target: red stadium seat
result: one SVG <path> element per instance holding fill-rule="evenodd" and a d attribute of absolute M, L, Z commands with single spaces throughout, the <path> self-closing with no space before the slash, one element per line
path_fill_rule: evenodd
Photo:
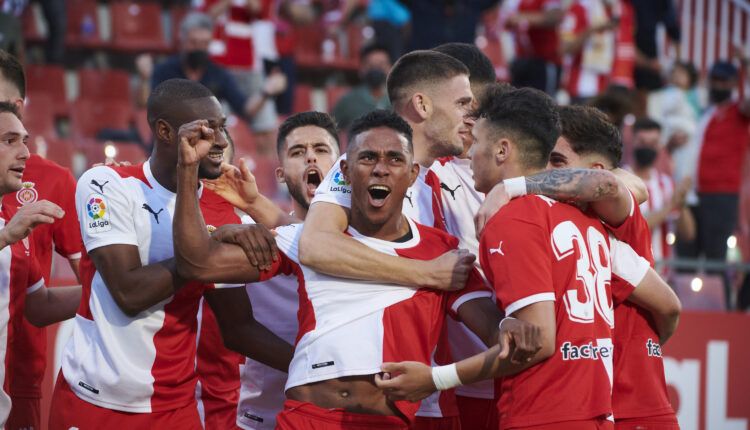
<path fill-rule="evenodd" d="M 228 118 L 227 130 L 233 141 L 235 146 L 234 150 L 235 154 L 234 161 L 236 162 L 243 157 L 256 157 L 256 144 L 252 133 L 248 125 L 245 121 L 241 120 L 234 116 Z"/>
<path fill-rule="evenodd" d="M 77 142 L 81 139 L 94 139 L 101 130 L 107 128 L 123 130 L 130 128 L 132 120 L 133 114 L 131 107 L 129 103 L 121 100 L 101 100 L 79 99 L 71 111 L 71 121 L 72 135 Z"/>
<path fill-rule="evenodd" d="M 21 17 L 21 21 L 24 40 L 28 42 L 40 42 L 46 40 L 40 29 L 37 21 L 36 12 L 35 13 L 36 7 L 32 4 L 25 8 Z"/>
<path fill-rule="evenodd" d="M 38 135 L 44 136 L 46 138 L 51 138 L 56 137 L 54 104 L 51 97 L 44 93 L 35 93 L 27 95 L 26 102 L 24 109 L 24 125 L 32 138 Z"/>
<path fill-rule="evenodd" d="M 312 110 L 312 102 L 311 98 L 312 92 L 312 87 L 309 85 L 299 83 L 295 86 L 294 91 L 293 112 L 296 113 L 308 111 Z"/>
<path fill-rule="evenodd" d="M 106 46 L 107 42 L 102 39 L 99 32 L 100 24 L 98 18 L 98 8 L 96 0 L 68 0 L 65 2 L 67 16 L 66 39 L 66 43 L 69 47 L 88 48 L 101 48 Z"/>
<path fill-rule="evenodd" d="M 55 114 L 60 115 L 68 114 L 68 106 L 65 87 L 65 71 L 61 66 L 51 65 L 27 65 L 25 69 L 27 84 L 27 97 L 32 97 L 32 95 L 41 94 L 50 98 L 52 104 L 52 108 Z"/>
<path fill-rule="evenodd" d="M 133 164 L 138 164 L 144 162 L 148 157 L 148 155 L 144 149 L 139 145 L 135 143 L 123 143 L 113 142 L 104 144 L 103 147 L 107 144 L 112 144 L 116 150 L 115 160 L 120 161 L 128 161 Z"/>
<path fill-rule="evenodd" d="M 83 69 L 78 72 L 80 93 L 79 91 L 79 98 L 91 99 L 114 100 L 124 101 L 130 103 L 131 99 L 129 76 L 127 72 L 120 70 L 108 69 L 110 70 Z"/>
<path fill-rule="evenodd" d="M 268 196 L 274 196 L 278 190 L 278 183 L 275 174 L 275 169 L 279 166 L 278 161 L 276 156 L 266 157 L 257 156 L 250 159 L 245 159 L 252 172 L 255 177 L 258 188 L 263 195 Z"/>
<path fill-rule="evenodd" d="M 155 3 L 139 1 L 116 1 L 111 3 L 112 29 L 112 45 L 114 49 L 126 51 L 168 51 L 171 44 L 166 41 L 162 30 L 161 7 L 159 3 Z"/>
<path fill-rule="evenodd" d="M 73 155 L 75 151 L 70 141 L 64 139 L 54 138 L 42 138 L 45 148 L 39 148 L 40 141 L 32 137 L 32 152 L 42 155 L 46 158 L 57 163 L 66 168 L 71 168 L 73 164 Z"/>
<path fill-rule="evenodd" d="M 326 88 L 326 92 L 328 111 L 331 112 L 335 106 L 338 101 L 346 94 L 352 89 L 347 86 L 330 86 Z"/>

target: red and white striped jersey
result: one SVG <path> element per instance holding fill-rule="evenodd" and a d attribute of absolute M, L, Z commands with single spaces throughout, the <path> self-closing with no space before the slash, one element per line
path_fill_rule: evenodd
<path fill-rule="evenodd" d="M 9 386 L 15 385 L 13 379 L 23 375 L 15 375 L 8 363 L 23 359 L 23 357 L 13 357 L 19 352 L 8 348 L 13 335 L 13 330 L 23 318 L 23 298 L 27 293 L 31 293 L 44 286 L 44 280 L 40 267 L 29 251 L 29 239 L 25 239 L 14 244 L 0 249 L 0 364 L 0 422 L 0 428 L 4 428 L 7 419 L 11 408 L 11 400 L 7 391 Z M 4 206 L 0 214 L 0 229 L 4 228 L 15 212 Z M 16 384 L 21 385 L 29 381 L 17 380 Z"/>
<path fill-rule="evenodd" d="M 674 190 L 674 185 L 670 176 L 666 174 L 659 172 L 654 169 L 650 177 L 645 181 L 649 194 L 649 199 L 640 205 L 641 212 L 645 214 L 661 210 L 666 206 L 670 204 Z M 656 226 L 651 229 L 652 237 L 652 248 L 653 258 L 658 261 L 664 260 L 670 258 L 671 254 L 671 247 L 667 240 L 668 233 L 673 233 L 673 224 L 669 216 L 666 221 Z"/>
<path fill-rule="evenodd" d="M 436 175 L 431 169 L 421 166 L 418 178 L 407 191 L 402 210 L 403 214 L 421 224 L 445 230 L 445 220 L 442 211 L 442 198 L 439 180 Z M 346 159 L 346 154 L 342 154 L 334 164 L 318 187 L 312 202 L 325 202 L 335 204 L 347 208 L 351 208 L 351 186 L 346 180 L 340 168 L 340 161 Z"/>
<path fill-rule="evenodd" d="M 359 282 L 318 273 L 298 262 L 298 243 L 301 225 L 278 228 L 277 243 L 283 255 L 270 275 L 277 273 L 296 274 L 299 282 L 299 330 L 294 356 L 290 365 L 286 389 L 315 382 L 353 375 L 370 375 L 378 373 L 383 362 L 408 360 L 431 363 L 434 351 L 442 334 L 445 315 L 449 312 L 455 313 L 464 302 L 483 297 L 491 297 L 492 292 L 486 288 L 475 270 L 465 290 L 449 293 L 428 289 L 373 282 Z M 364 236 L 350 227 L 348 233 L 357 240 L 381 253 L 421 260 L 430 259 L 456 248 L 458 241 L 444 232 L 420 225 L 407 218 L 411 229 L 412 238 L 404 242 L 390 242 Z M 397 407 L 412 421 L 419 406 L 409 402 L 396 402 Z"/>
<path fill-rule="evenodd" d="M 79 178 L 76 193 L 76 203 L 86 252 L 81 260 L 82 300 L 74 321 L 73 333 L 65 348 L 62 359 L 62 371 L 69 386 L 82 399 L 100 407 L 134 413 L 162 412 L 184 407 L 195 401 L 195 383 L 196 319 L 200 298 L 209 285 L 190 283 L 181 288 L 176 294 L 133 317 L 126 315 L 117 305 L 88 254 L 91 250 L 110 245 L 130 245 L 137 246 L 142 266 L 173 258 L 172 224 L 176 195 L 155 181 L 148 161 L 140 165 L 113 168 L 101 166 L 89 170 Z M 239 222 L 234 212 L 216 212 L 205 206 L 204 201 L 211 192 L 201 188 L 201 208 L 207 224 L 217 225 Z"/>
<path fill-rule="evenodd" d="M 473 175 L 470 165 L 471 160 L 452 157 L 445 157 L 435 161 L 431 169 L 438 177 L 442 194 L 443 212 L 445 216 L 447 231 L 458 239 L 460 248 L 469 250 L 474 256 L 479 254 L 479 244 L 476 234 L 474 218 L 484 200 L 484 194 L 475 190 Z M 453 359 L 459 361 L 482 352 L 487 349 L 483 342 L 461 322 L 449 317 L 447 321 L 448 338 Z M 463 385 L 456 388 L 456 394 L 467 397 L 489 399 L 495 398 L 495 384 L 493 380 L 488 380 L 469 385 Z M 478 258 L 475 265 L 484 278 Z"/>

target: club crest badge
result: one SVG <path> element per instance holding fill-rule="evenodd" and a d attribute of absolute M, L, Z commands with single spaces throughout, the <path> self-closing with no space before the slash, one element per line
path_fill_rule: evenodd
<path fill-rule="evenodd" d="M 35 182 L 23 182 L 22 187 L 16 194 L 16 198 L 18 202 L 21 206 L 28 204 L 38 201 L 38 193 L 35 188 Z"/>

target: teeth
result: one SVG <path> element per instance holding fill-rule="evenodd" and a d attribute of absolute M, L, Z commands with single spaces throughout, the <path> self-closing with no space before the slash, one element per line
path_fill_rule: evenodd
<path fill-rule="evenodd" d="M 370 190 L 379 190 L 389 192 L 390 190 L 388 187 L 380 185 L 374 185 L 369 187 Z"/>

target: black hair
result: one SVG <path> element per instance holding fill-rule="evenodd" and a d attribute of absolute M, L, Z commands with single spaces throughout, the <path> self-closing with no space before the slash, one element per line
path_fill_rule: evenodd
<path fill-rule="evenodd" d="M 26 95 L 26 80 L 23 67 L 17 58 L 11 54 L 3 50 L 0 50 L 0 71 L 3 77 L 14 85 L 17 89 L 22 99 L 25 99 Z"/>
<path fill-rule="evenodd" d="M 413 155 L 413 145 L 412 141 L 413 133 L 411 126 L 402 118 L 398 115 L 390 111 L 379 109 L 370 112 L 356 119 L 352 124 L 349 130 L 349 141 L 348 150 L 353 149 L 357 136 L 369 130 L 380 127 L 386 127 L 391 129 L 404 136 L 408 140 L 407 149 Z"/>
<path fill-rule="evenodd" d="M 562 136 L 569 142 L 571 147 L 576 154 L 597 154 L 606 158 L 612 168 L 617 167 L 620 163 L 622 155 L 622 139 L 619 130 L 609 119 L 606 114 L 598 109 L 588 106 L 572 105 L 559 107 L 559 112 L 562 130 Z"/>
<path fill-rule="evenodd" d="M 158 84 L 153 90 L 149 96 L 147 103 L 147 117 L 149 125 L 153 128 L 158 119 L 165 119 L 170 117 L 169 112 L 182 102 L 188 100 L 211 97 L 215 96 L 210 90 L 201 84 L 192 80 L 182 79 L 169 79 Z"/>
<path fill-rule="evenodd" d="M 387 88 L 389 99 L 394 106 L 406 96 L 405 91 L 416 85 L 433 83 L 437 81 L 447 80 L 463 74 L 469 76 L 469 69 L 455 58 L 439 52 L 430 50 L 417 50 L 404 55 L 393 66 L 387 80 Z"/>
<path fill-rule="evenodd" d="M 641 117 L 643 118 L 638 118 L 635 122 L 633 126 L 633 132 L 652 130 L 656 130 L 661 131 L 662 127 L 658 122 L 651 118 L 647 117 Z"/>
<path fill-rule="evenodd" d="M 20 115 L 19 111 L 17 107 L 14 103 L 4 101 L 0 101 L 0 113 L 10 113 L 16 116 L 20 121 Z"/>
<path fill-rule="evenodd" d="M 360 61 L 363 61 L 365 57 L 369 55 L 374 52 L 384 52 L 388 57 L 391 62 L 393 61 L 388 50 L 385 46 L 378 44 L 370 44 L 363 46 L 359 53 L 359 57 Z"/>
<path fill-rule="evenodd" d="M 547 164 L 551 152 L 561 132 L 560 118 L 557 105 L 553 99 L 543 92 L 532 88 L 509 89 L 507 85 L 493 84 L 487 88 L 486 95 L 474 113 L 474 117 L 486 119 L 491 125 L 494 131 L 498 136 L 511 138 L 521 149 L 520 161 L 528 168 L 544 168 Z"/>
<path fill-rule="evenodd" d="M 440 45 L 432 49 L 433 50 L 450 56 L 458 60 L 468 68 L 470 82 L 473 84 L 487 85 L 496 82 L 496 75 L 494 67 L 490 60 L 476 45 L 465 43 L 452 42 Z"/>
<path fill-rule="evenodd" d="M 312 126 L 319 127 L 327 131 L 335 140 L 337 149 L 340 149 L 338 130 L 333 118 L 329 114 L 315 111 L 308 111 L 295 114 L 286 119 L 279 128 L 277 138 L 277 152 L 280 159 L 285 151 L 287 136 L 293 131 L 298 128 L 306 126 Z"/>
<path fill-rule="evenodd" d="M 698 82 L 699 78 L 699 73 L 694 64 L 690 62 L 686 61 L 677 61 L 674 66 L 676 68 L 681 68 L 685 70 L 688 75 L 689 81 L 689 86 L 692 88 L 696 86 Z"/>

